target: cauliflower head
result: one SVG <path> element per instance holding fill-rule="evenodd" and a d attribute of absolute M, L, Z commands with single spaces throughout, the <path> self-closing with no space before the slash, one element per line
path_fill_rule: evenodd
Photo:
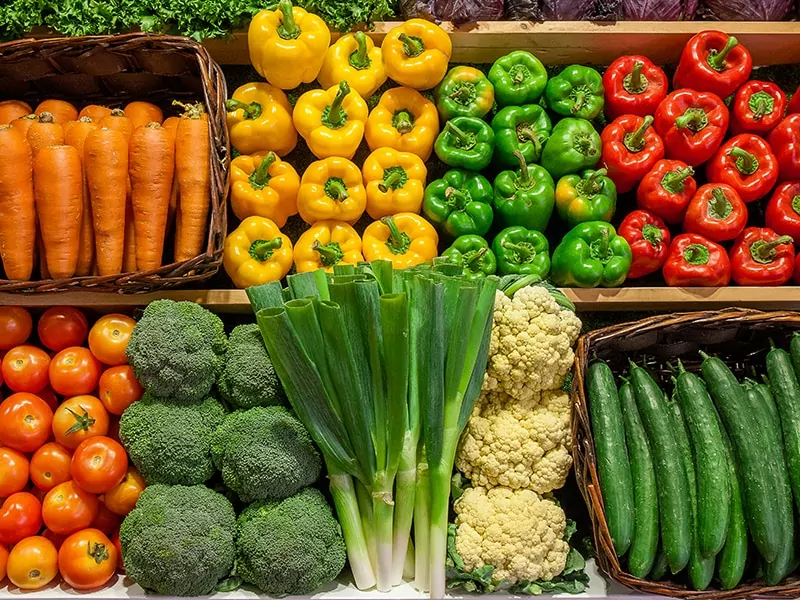
<path fill-rule="evenodd" d="M 581 322 L 572 311 L 562 308 L 544 287 L 529 286 L 521 289 L 510 299 L 499 291 L 496 296 L 486 377 L 484 381 L 484 390 L 501 390 L 517 400 L 534 399 L 539 391 L 560 388 L 573 363 L 574 354 L 572 348 L 580 332 Z"/>
<path fill-rule="evenodd" d="M 522 581 L 551 580 L 564 570 L 569 552 L 569 545 L 564 539 L 566 528 L 566 518 L 562 509 L 553 501 L 544 499 L 531 490 L 513 490 L 501 487 L 490 489 L 475 487 L 466 489 L 454 506 L 456 514 L 456 550 L 463 560 L 466 570 L 471 571 L 489 565 L 494 566 L 494 580 L 512 583 Z"/>
<path fill-rule="evenodd" d="M 542 494 L 563 487 L 572 464 L 571 449 L 571 404 L 568 394 L 560 390 L 548 390 L 522 400 L 516 400 L 506 393 L 483 391 L 476 404 L 461 439 L 456 458 L 456 466 L 475 485 L 489 488 L 503 486 L 513 489 L 528 489 Z"/>

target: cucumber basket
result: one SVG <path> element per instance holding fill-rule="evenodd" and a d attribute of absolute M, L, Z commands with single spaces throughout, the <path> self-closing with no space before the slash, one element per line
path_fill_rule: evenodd
<path fill-rule="evenodd" d="M 800 341 L 800 313 L 731 309 L 657 316 L 596 330 L 578 339 L 571 392 L 576 412 L 573 424 L 573 454 L 577 481 L 591 517 L 597 565 L 612 579 L 638 592 L 704 600 L 761 597 L 800 598 L 800 534 L 795 507 L 800 504 Z"/>

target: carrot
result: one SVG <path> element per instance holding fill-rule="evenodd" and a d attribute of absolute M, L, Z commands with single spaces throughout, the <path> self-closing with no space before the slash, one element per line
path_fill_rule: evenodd
<path fill-rule="evenodd" d="M 39 114 L 37 120 L 30 125 L 27 134 L 27 140 L 31 147 L 34 158 L 42 148 L 49 146 L 64 145 L 64 130 L 62 125 L 56 122 L 53 115 L 47 112 Z"/>
<path fill-rule="evenodd" d="M 75 273 L 76 276 L 87 276 L 91 274 L 95 248 L 93 218 L 86 174 L 85 155 L 85 142 L 88 135 L 98 127 L 90 117 L 84 116 L 73 122 L 65 133 L 65 143 L 76 148 L 82 163 L 83 201 L 82 223 L 78 262 Z"/>
<path fill-rule="evenodd" d="M 9 100 L 0 102 L 0 125 L 5 125 L 10 123 L 16 119 L 32 113 L 32 110 L 29 104 L 25 102 L 16 100 Z"/>
<path fill-rule="evenodd" d="M 167 231 L 171 230 L 173 226 L 173 223 L 176 223 L 176 214 L 178 203 L 179 189 L 178 178 L 173 176 L 173 180 L 166 226 Z M 163 124 L 164 129 L 168 131 L 172 138 L 173 146 L 174 146 L 177 127 L 180 121 L 180 117 L 173 116 L 166 119 Z"/>
<path fill-rule="evenodd" d="M 126 139 L 129 139 L 134 129 L 133 123 L 125 114 L 123 110 L 119 109 L 112 109 L 110 115 L 102 118 L 99 122 L 99 126 L 121 131 L 126 134 Z"/>
<path fill-rule="evenodd" d="M 70 121 L 74 121 L 78 119 L 78 112 L 74 105 L 65 101 L 52 99 L 48 99 L 40 103 L 36 108 L 34 112 L 38 115 L 46 112 L 53 115 L 56 122 L 62 124 Z"/>
<path fill-rule="evenodd" d="M 0 129 L 0 205 L 0 252 L 6 276 L 8 280 L 29 281 L 33 272 L 36 229 L 36 217 L 34 199 L 31 149 L 22 134 L 8 125 L 2 125 Z"/>
<path fill-rule="evenodd" d="M 37 260 L 39 265 L 40 277 L 43 280 L 51 279 L 51 276 L 47 266 L 44 247 L 44 243 L 42 239 L 41 228 L 37 222 L 36 233 L 36 252 Z"/>
<path fill-rule="evenodd" d="M 99 123 L 101 119 L 111 114 L 112 110 L 108 107 L 101 105 L 90 104 L 82 108 L 78 115 L 79 118 L 86 116 L 92 119 L 95 123 Z"/>
<path fill-rule="evenodd" d="M 28 130 L 33 123 L 37 121 L 38 117 L 33 113 L 28 114 L 13 120 L 10 123 L 11 127 L 20 132 L 23 136 L 27 138 L 27 134 Z"/>
<path fill-rule="evenodd" d="M 147 125 L 151 122 L 156 122 L 161 124 L 163 120 L 163 111 L 157 106 L 149 102 L 135 101 L 126 105 L 124 109 L 124 113 L 132 122 L 135 128 Z"/>
<path fill-rule="evenodd" d="M 91 204 L 95 237 L 97 272 L 102 276 L 120 274 L 123 268 L 124 240 L 125 233 L 128 175 L 128 142 L 123 132 L 107 128 L 99 128 L 89 133 L 86 139 L 84 151 L 85 169 Z"/>
<path fill-rule="evenodd" d="M 137 270 L 136 255 L 136 249 L 135 226 L 134 216 L 130 194 L 129 193 L 126 204 L 124 240 L 123 265 L 123 272 L 134 272 Z"/>

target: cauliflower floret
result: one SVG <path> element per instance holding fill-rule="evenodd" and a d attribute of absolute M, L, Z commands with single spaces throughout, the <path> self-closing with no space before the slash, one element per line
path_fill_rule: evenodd
<path fill-rule="evenodd" d="M 550 390 L 560 388 L 573 362 L 574 355 L 572 348 L 580 332 L 581 322 L 573 312 L 562 308 L 544 287 L 531 286 L 520 289 L 511 300 L 499 291 L 496 297 L 487 372 L 484 382 L 484 390 L 502 390 L 517 400 L 527 400 L 535 397 L 540 390 Z"/>
<path fill-rule="evenodd" d="M 486 487 L 504 486 L 514 489 L 522 488 L 544 493 L 563 487 L 572 462 L 571 451 L 571 404 L 568 394 L 559 389 L 539 393 L 524 400 L 515 400 L 503 392 L 483 392 L 476 403 L 461 439 L 456 458 L 456 467 L 476 485 Z"/>
<path fill-rule="evenodd" d="M 488 490 L 482 487 L 467 488 L 455 504 L 457 530 L 455 544 L 467 572 L 489 565 L 494 566 L 493 578 L 495 582 L 506 581 L 512 583 L 520 581 L 551 580 L 564 570 L 570 546 L 563 540 L 566 528 L 566 518 L 564 512 L 555 502 L 542 498 L 531 490 L 513 490 L 501 487 Z"/>

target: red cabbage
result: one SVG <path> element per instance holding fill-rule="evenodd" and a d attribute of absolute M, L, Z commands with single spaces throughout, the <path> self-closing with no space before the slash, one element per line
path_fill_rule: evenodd
<path fill-rule="evenodd" d="M 621 18 L 621 0 L 506 0 L 506 18 L 510 20 L 555 21 L 598 20 L 615 20 Z"/>
<path fill-rule="evenodd" d="M 441 21 L 451 21 L 458 24 L 480 21 L 497 21 L 503 18 L 504 11 L 503 0 L 400 0 L 401 16 L 406 19 L 418 17 Z"/>
<path fill-rule="evenodd" d="M 793 8 L 793 0 L 701 0 L 700 11 L 703 17 L 707 19 L 727 21 L 779 21 L 785 19 Z"/>
<path fill-rule="evenodd" d="M 643 21 L 669 21 L 690 20 L 694 19 L 697 10 L 698 0 L 623 0 L 624 20 Z"/>

